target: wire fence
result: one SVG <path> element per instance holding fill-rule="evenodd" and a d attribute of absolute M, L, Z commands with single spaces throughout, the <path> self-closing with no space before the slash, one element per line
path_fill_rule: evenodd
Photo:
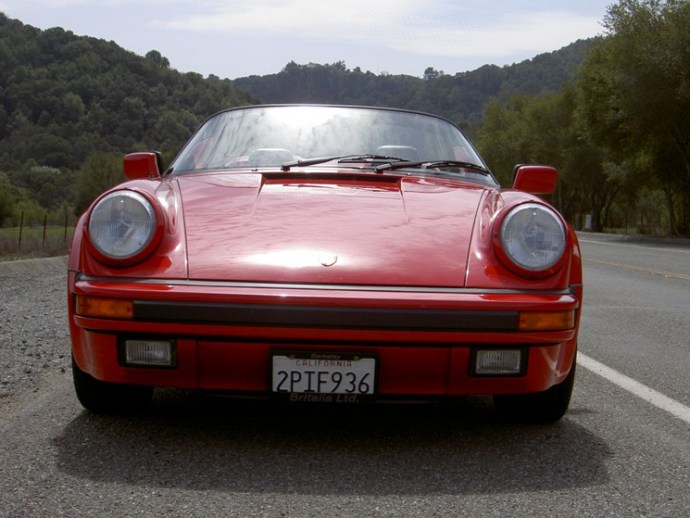
<path fill-rule="evenodd" d="M 74 230 L 75 218 L 66 213 L 62 218 L 46 213 L 40 216 L 21 212 L 18 227 L 0 228 L 0 258 L 10 259 L 16 257 L 36 257 L 62 255 L 68 252 Z"/>

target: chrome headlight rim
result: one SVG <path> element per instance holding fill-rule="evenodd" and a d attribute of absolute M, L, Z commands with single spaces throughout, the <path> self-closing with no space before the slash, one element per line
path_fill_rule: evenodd
<path fill-rule="evenodd" d="M 104 194 L 94 202 L 88 214 L 84 230 L 90 253 L 100 262 L 114 266 L 129 266 L 141 261 L 150 255 L 157 246 L 162 236 L 163 216 L 158 205 L 151 197 L 140 191 L 128 189 L 119 189 Z M 119 248 L 112 237 L 106 234 L 114 232 L 114 227 L 123 225 L 116 221 L 105 222 L 106 217 L 116 218 L 115 213 L 117 204 L 122 204 L 126 211 L 134 203 L 134 208 L 144 219 L 129 223 L 130 228 L 126 225 L 124 230 L 119 231 L 120 238 L 128 238 L 129 243 Z M 129 232 L 134 232 L 132 236 L 124 236 Z"/>
<path fill-rule="evenodd" d="M 566 224 L 558 212 L 546 204 L 532 201 L 523 203 L 507 208 L 496 222 L 497 232 L 494 232 L 494 247 L 499 258 L 504 265 L 519 276 L 530 278 L 543 278 L 555 274 L 566 263 L 569 239 Z M 525 225 L 525 218 L 531 219 L 531 225 Z"/>

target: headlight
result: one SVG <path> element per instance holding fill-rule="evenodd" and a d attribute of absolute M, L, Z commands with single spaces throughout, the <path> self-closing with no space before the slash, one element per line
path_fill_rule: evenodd
<path fill-rule="evenodd" d="M 88 225 L 89 241 L 101 259 L 108 261 L 125 262 L 141 259 L 145 253 L 151 250 L 157 233 L 158 221 L 156 210 L 150 201 L 143 195 L 133 191 L 122 190 L 110 193 L 97 202 L 90 214 Z"/>
<path fill-rule="evenodd" d="M 536 203 L 525 203 L 510 210 L 501 222 L 499 235 L 501 256 L 506 258 L 524 274 L 548 274 L 552 273 L 563 257 L 566 247 L 566 234 L 564 225 L 560 217 L 551 209 L 544 205 Z"/>

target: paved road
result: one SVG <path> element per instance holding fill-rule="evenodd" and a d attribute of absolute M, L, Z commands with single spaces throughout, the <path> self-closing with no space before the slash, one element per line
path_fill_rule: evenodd
<path fill-rule="evenodd" d="M 690 423 L 683 412 L 690 411 L 690 247 L 616 240 L 597 235 L 581 236 L 585 261 L 586 301 L 581 336 L 581 358 L 572 408 L 562 421 L 549 427 L 497 423 L 486 399 L 470 399 L 457 404 L 353 408 L 277 407 L 262 403 L 203 398 L 188 393 L 164 392 L 157 395 L 151 415 L 135 417 L 103 417 L 86 414 L 75 401 L 68 374 L 54 369 L 0 400 L 0 516 L 359 516 L 655 516 L 690 516 Z M 63 274 L 41 273 L 42 280 L 51 275 L 56 285 L 64 286 Z M 54 321 L 57 337 L 65 321 Z M 55 304 L 62 304 L 63 296 L 55 293 Z M 32 283 L 33 275 L 19 274 Z"/>

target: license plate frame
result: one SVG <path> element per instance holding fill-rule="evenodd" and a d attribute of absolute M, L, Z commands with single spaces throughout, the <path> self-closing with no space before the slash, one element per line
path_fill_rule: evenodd
<path fill-rule="evenodd" d="M 284 351 L 273 351 L 270 356 L 269 382 L 272 395 L 286 398 L 290 401 L 301 402 L 342 402 L 351 403 L 374 398 L 378 391 L 378 377 L 379 359 L 376 354 L 362 353 L 310 351 L 306 352 Z"/>

